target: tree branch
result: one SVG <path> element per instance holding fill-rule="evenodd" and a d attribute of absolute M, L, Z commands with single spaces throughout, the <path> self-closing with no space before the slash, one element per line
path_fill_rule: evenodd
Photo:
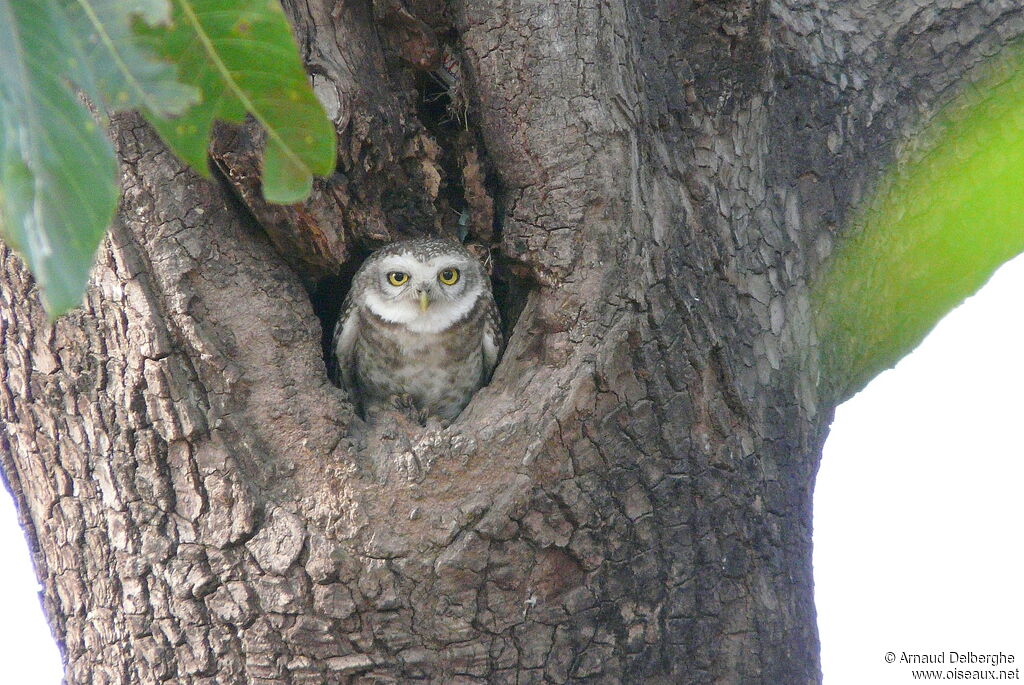
<path fill-rule="evenodd" d="M 962 115 L 935 118 L 967 85 L 985 78 L 1000 48 L 1024 33 L 1024 9 L 1017 3 L 991 1 L 918 3 L 909 0 L 881 5 L 865 0 L 838 3 L 783 0 L 772 5 L 779 29 L 780 62 L 787 82 L 773 113 L 777 167 L 795 175 L 781 179 L 787 199 L 787 221 L 816 247 L 810 256 L 810 276 L 815 284 L 823 398 L 828 405 L 846 398 L 913 348 L 940 317 L 983 283 L 994 269 L 1017 252 L 1016 222 L 978 215 L 971 221 L 954 205 L 972 191 L 967 184 L 993 184 L 985 174 L 957 185 L 932 163 L 909 170 L 910 161 L 952 155 L 952 148 L 925 153 L 945 134 L 947 146 L 963 146 L 955 127 Z M 935 220 L 935 226 L 907 222 L 894 215 L 901 193 L 925 193 L 920 198 L 903 198 L 913 205 L 935 199 L 934 207 L 912 221 Z M 901 173 L 920 174 L 914 186 L 888 183 L 884 202 L 873 194 L 895 160 Z M 978 232 L 988 232 L 986 244 L 968 245 L 954 231 L 951 210 Z M 866 228 L 857 209 L 866 203 L 887 204 L 889 214 L 875 212 Z M 936 241 L 944 241 L 964 258 L 947 263 L 933 252 Z M 977 140 L 971 156 L 988 155 L 990 144 Z M 970 101 L 959 100 L 956 106 L 965 109 Z M 927 179 L 933 188 L 916 187 Z M 862 245 L 843 247 L 851 239 Z"/>
<path fill-rule="evenodd" d="M 979 85 L 978 92 L 963 96 L 927 132 L 932 145 L 913 162 L 891 174 L 854 234 L 839 249 L 817 285 L 816 300 L 824 382 L 838 402 L 850 396 L 883 369 L 888 368 L 917 345 L 941 317 L 980 287 L 997 267 L 1024 250 L 1024 201 L 1019 185 L 1024 172 L 1024 134 L 1020 131 L 1024 113 L 1024 68 L 1017 56 Z"/>

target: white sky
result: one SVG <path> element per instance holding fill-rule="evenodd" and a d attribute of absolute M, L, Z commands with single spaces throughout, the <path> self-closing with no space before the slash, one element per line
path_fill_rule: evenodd
<path fill-rule="evenodd" d="M 38 591 L 39 587 L 30 560 L 27 544 L 17 521 L 17 515 L 11 498 L 5 487 L 0 487 L 0 550 L 4 550 L 0 565 L 0 626 L 0 681 L 20 685 L 60 685 L 63 673 L 59 654 L 43 616 Z"/>
<path fill-rule="evenodd" d="M 897 685 L 913 682 L 910 666 L 884 663 L 885 652 L 964 652 L 1013 654 L 1024 673 L 1024 533 L 1024 449 L 1019 428 L 1024 421 L 1024 256 L 1001 268 L 980 294 L 946 317 L 917 350 L 838 409 L 822 463 L 815 494 L 815 577 L 825 685 Z M 42 616 L 25 542 L 8 495 L 0 495 L 0 607 L 0 681 L 28 685 L 58 685 L 62 675 L 58 654 Z"/>
<path fill-rule="evenodd" d="M 1024 258 L 1019 257 L 1003 267 L 978 294 L 948 315 L 913 353 L 874 380 L 866 389 L 838 408 L 825 450 L 815 493 L 815 577 L 825 685 L 901 684 L 914 682 L 910 665 L 884 662 L 885 652 L 947 652 L 946 663 L 924 668 L 972 668 L 964 664 L 949 665 L 948 652 L 1013 653 L 1024 680 L 1024 532 L 1024 446 L 1021 435 L 1024 410 Z"/>

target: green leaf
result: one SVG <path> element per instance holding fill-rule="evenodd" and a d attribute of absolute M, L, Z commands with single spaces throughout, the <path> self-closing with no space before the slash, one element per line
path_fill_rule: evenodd
<path fill-rule="evenodd" d="M 289 26 L 277 0 L 202 0 L 7 0 L 0 0 L 0 235 L 24 257 L 39 284 L 46 309 L 54 316 L 80 302 L 94 253 L 117 207 L 117 166 L 111 147 L 77 94 L 82 91 L 94 104 L 109 111 L 140 107 L 180 157 L 207 174 L 206 149 L 213 120 L 242 121 L 249 112 L 265 127 L 264 194 L 273 202 L 296 202 L 309 194 L 313 174 L 329 174 L 335 162 L 334 129 L 309 86 Z"/>
<path fill-rule="evenodd" d="M 118 193 L 116 184 L 117 166 L 110 144 L 62 77 L 72 67 L 61 47 L 66 36 L 59 8 L 50 0 L 0 0 L 0 235 L 24 257 L 41 288 L 44 305 L 53 316 L 80 303 L 94 253 L 116 207 Z"/>
<path fill-rule="evenodd" d="M 167 0 L 36 0 L 0 0 L 0 235 L 22 255 L 40 286 L 44 307 L 54 316 L 80 303 L 96 249 L 117 207 L 117 164 L 109 142 L 76 93 L 79 88 L 96 104 L 114 110 L 140 106 L 165 115 L 179 113 L 198 100 L 198 90 L 176 82 L 174 66 L 151 57 L 141 45 L 136 45 L 132 25 L 141 18 L 157 23 L 170 20 Z"/>
<path fill-rule="evenodd" d="M 822 377 L 833 399 L 842 400 L 856 392 L 881 371 L 890 367 L 919 343 L 941 317 L 982 286 L 999 266 L 1024 250 L 1024 61 L 1019 53 L 997 66 L 985 80 L 955 101 L 923 135 L 927 152 L 892 171 L 821 279 L 816 283 L 814 295 L 819 334 Z"/>
<path fill-rule="evenodd" d="M 169 0 L 56 0 L 64 18 L 64 46 L 73 61 L 68 71 L 69 78 L 96 103 L 103 102 L 110 111 L 140 107 L 161 115 L 178 115 L 199 100 L 199 90 L 178 82 L 175 67 L 167 62 L 158 61 L 141 48 L 132 26 L 135 20 L 142 18 L 151 25 L 166 24 L 170 18 Z"/>
<path fill-rule="evenodd" d="M 247 113 L 252 115 L 266 130 L 266 148 L 263 161 L 263 191 L 267 201 L 290 204 L 302 200 L 311 190 L 313 174 L 326 175 L 333 170 L 336 158 L 334 127 L 310 88 L 289 24 L 277 0 L 175 0 L 171 27 L 146 32 L 156 50 L 179 63 L 181 79 L 202 91 L 203 101 L 178 118 L 166 120 L 150 112 L 146 115 L 175 153 L 196 169 L 208 174 L 206 151 L 214 119 L 241 123 Z"/>

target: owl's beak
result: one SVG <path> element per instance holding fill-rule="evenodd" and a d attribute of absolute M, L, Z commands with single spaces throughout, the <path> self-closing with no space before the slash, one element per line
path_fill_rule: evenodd
<path fill-rule="evenodd" d="M 421 291 L 419 294 L 419 303 L 421 311 L 425 313 L 428 308 L 430 303 L 429 297 L 426 291 Z"/>

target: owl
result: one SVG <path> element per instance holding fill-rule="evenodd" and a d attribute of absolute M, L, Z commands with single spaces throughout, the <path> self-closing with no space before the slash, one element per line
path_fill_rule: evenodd
<path fill-rule="evenodd" d="M 398 401 L 413 404 L 421 416 L 433 416 L 452 421 L 468 403 L 474 393 L 488 381 L 504 346 L 489 278 L 482 264 L 460 244 L 444 239 L 416 239 L 394 243 L 373 253 L 356 272 L 334 332 L 333 351 L 337 382 L 347 390 L 367 418 Z"/>

